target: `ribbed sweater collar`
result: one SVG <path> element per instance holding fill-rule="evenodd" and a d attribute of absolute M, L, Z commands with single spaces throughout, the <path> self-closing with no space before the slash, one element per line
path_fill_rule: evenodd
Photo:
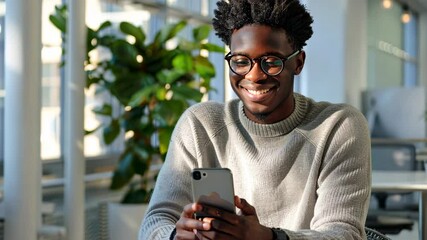
<path fill-rule="evenodd" d="M 295 105 L 294 110 L 289 117 L 279 122 L 272 124 L 261 124 L 254 122 L 247 117 L 244 112 L 243 103 L 239 100 L 239 118 L 242 124 L 249 133 L 255 135 L 262 137 L 274 137 L 283 135 L 287 134 L 297 127 L 302 121 L 306 115 L 308 107 L 308 99 L 300 94 L 294 93 Z"/>

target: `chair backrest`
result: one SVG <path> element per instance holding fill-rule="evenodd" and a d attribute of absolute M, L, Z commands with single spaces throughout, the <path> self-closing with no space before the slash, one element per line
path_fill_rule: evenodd
<path fill-rule="evenodd" d="M 410 171 L 414 171 L 417 169 L 416 156 L 416 149 L 414 145 L 409 143 L 372 143 L 372 147 L 371 151 L 372 155 L 372 170 L 389 170 Z"/>
<path fill-rule="evenodd" d="M 416 151 L 415 145 L 410 143 L 372 143 L 371 147 L 372 167 L 373 170 L 393 171 L 413 171 L 417 170 Z M 371 195 L 375 196 L 378 201 L 378 205 L 381 209 L 385 209 L 387 205 L 390 208 L 403 208 L 411 206 L 416 206 L 417 202 L 415 193 L 410 192 L 406 193 L 400 192 L 395 193 L 391 192 L 384 193 L 380 192 L 376 192 Z"/>
<path fill-rule="evenodd" d="M 365 232 L 367 236 L 367 240 L 392 240 L 383 234 L 373 229 L 366 227 L 365 228 Z"/>

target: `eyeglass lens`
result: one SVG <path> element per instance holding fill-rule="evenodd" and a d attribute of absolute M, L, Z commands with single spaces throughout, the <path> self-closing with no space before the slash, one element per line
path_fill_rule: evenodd
<path fill-rule="evenodd" d="M 236 55 L 231 57 L 229 62 L 231 68 L 236 74 L 243 75 L 247 74 L 252 68 L 254 64 L 254 62 L 258 62 L 260 64 L 261 68 L 266 74 L 271 75 L 276 75 L 280 73 L 282 71 L 284 63 L 283 60 L 278 57 L 274 56 L 264 56 L 260 58 L 252 60 L 246 56 L 242 55 Z"/>

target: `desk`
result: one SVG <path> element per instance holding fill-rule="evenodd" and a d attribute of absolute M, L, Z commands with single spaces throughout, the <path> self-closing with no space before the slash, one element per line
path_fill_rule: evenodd
<path fill-rule="evenodd" d="M 408 192 L 406 191 L 420 192 L 419 207 L 419 235 L 421 240 L 427 240 L 427 173 L 423 171 L 410 172 L 390 171 L 380 171 L 374 170 L 372 173 L 372 191 L 401 191 Z"/>

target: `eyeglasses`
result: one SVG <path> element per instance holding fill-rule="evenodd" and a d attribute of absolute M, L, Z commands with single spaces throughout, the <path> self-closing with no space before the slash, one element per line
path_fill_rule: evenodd
<path fill-rule="evenodd" d="M 284 70 L 285 62 L 289 60 L 300 53 L 300 50 L 298 50 L 293 53 L 287 57 L 283 58 L 277 56 L 271 55 L 267 55 L 252 59 L 247 56 L 239 54 L 234 55 L 230 52 L 225 56 L 225 60 L 227 61 L 232 72 L 236 74 L 241 76 L 245 75 L 250 72 L 256 62 L 261 66 L 262 71 L 266 74 L 270 76 L 275 76 L 279 74 Z"/>

